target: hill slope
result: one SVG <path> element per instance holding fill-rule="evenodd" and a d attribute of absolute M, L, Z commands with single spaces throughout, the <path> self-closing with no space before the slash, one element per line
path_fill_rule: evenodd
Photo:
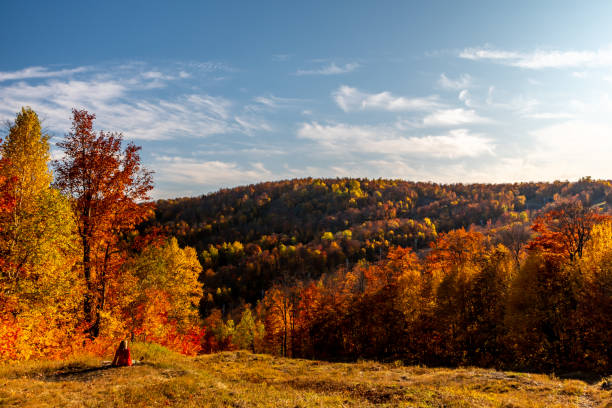
<path fill-rule="evenodd" d="M 275 280 L 296 278 L 306 280 L 334 270 L 339 266 L 363 261 L 374 262 L 384 257 L 390 247 L 398 245 L 423 252 L 438 233 L 460 228 L 476 228 L 487 232 L 511 223 L 528 223 L 543 209 L 567 199 L 578 199 L 588 206 L 599 206 L 606 212 L 612 199 L 612 187 L 608 181 L 595 181 L 585 178 L 578 182 L 491 184 L 452 184 L 418 183 L 399 180 L 335 179 L 314 179 L 309 178 L 264 183 L 223 190 L 199 197 L 158 201 L 156 217 L 148 226 L 157 226 L 178 237 L 181 244 L 196 247 L 205 271 L 202 278 L 206 292 L 202 304 L 203 315 L 215 307 L 230 310 L 244 302 L 255 303 Z"/>
<path fill-rule="evenodd" d="M 612 392 L 602 390 L 601 381 L 563 380 L 545 375 L 503 372 L 471 368 L 449 369 L 433 369 L 367 362 L 347 364 L 285 359 L 245 352 L 228 352 L 191 358 L 171 353 L 155 345 L 135 344 L 133 350 L 137 358 L 144 357 L 143 363 L 133 367 L 101 369 L 98 360 L 91 358 L 76 359 L 69 362 L 28 362 L 18 365 L 0 366 L 0 406 L 51 407 L 125 407 L 177 406 L 182 407 L 321 407 L 407 406 L 414 407 L 609 407 Z"/>

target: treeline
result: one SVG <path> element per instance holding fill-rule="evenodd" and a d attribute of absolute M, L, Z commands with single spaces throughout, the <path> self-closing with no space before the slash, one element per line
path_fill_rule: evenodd
<path fill-rule="evenodd" d="M 61 158 L 53 163 L 50 159 L 49 137 L 43 134 L 36 112 L 24 107 L 17 115 L 0 146 L 0 360 L 18 360 L 43 357 L 60 357 L 76 352 L 106 350 L 118 339 L 129 337 L 153 340 L 184 352 L 200 351 L 202 331 L 197 306 L 203 294 L 198 278 L 202 269 L 193 248 L 181 248 L 175 239 L 154 231 L 144 234 L 135 230 L 135 226 L 153 215 L 153 207 L 148 195 L 152 187 L 151 173 L 141 166 L 138 147 L 130 143 L 124 144 L 121 134 L 93 131 L 94 114 L 73 109 L 73 127 L 58 144 Z"/>
<path fill-rule="evenodd" d="M 72 128 L 59 143 L 59 160 L 50 161 L 49 137 L 42 133 L 36 112 L 24 107 L 0 143 L 0 360 L 57 357 L 83 351 L 102 352 L 124 337 L 154 341 L 188 354 L 240 348 L 295 357 L 331 359 L 391 359 L 420 364 L 464 364 L 545 370 L 591 370 L 608 373 L 612 367 L 612 319 L 612 222 L 609 217 L 612 187 L 608 181 L 585 178 L 577 182 L 453 185 L 365 179 L 299 179 L 240 187 L 194 198 L 149 202 L 153 174 L 141 165 L 138 146 L 124 142 L 121 134 L 93 130 L 94 114 L 74 109 Z"/>
<path fill-rule="evenodd" d="M 407 363 L 434 365 L 473 365 L 511 369 L 591 371 L 609 373 L 612 368 L 612 315 L 612 222 L 609 217 L 574 201 L 561 204 L 537 218 L 532 227 L 536 235 L 530 238 L 523 226 L 513 225 L 489 234 L 463 229 L 453 230 L 439 235 L 425 256 L 419 257 L 409 248 L 393 247 L 384 260 L 376 263 L 360 262 L 349 268 L 342 267 L 315 280 L 297 280 L 273 285 L 255 309 L 266 330 L 258 332 L 252 322 L 250 342 L 245 345 L 243 331 L 236 330 L 232 321 L 223 322 L 218 310 L 208 319 L 217 348 L 239 347 L 255 349 L 285 356 L 337 360 L 353 360 L 361 358 L 403 361 Z M 240 320 L 251 319 L 251 311 L 248 307 Z M 511 248 L 513 244 L 520 248 L 517 254 Z M 236 334 L 242 340 L 232 341 Z"/>
<path fill-rule="evenodd" d="M 148 223 L 176 235 L 181 242 L 198 248 L 204 286 L 201 312 L 205 320 L 204 351 L 242 348 L 294 357 L 352 360 L 360 358 L 385 359 L 432 365 L 470 364 L 506 368 L 544 370 L 588 370 L 610 372 L 612 349 L 607 343 L 612 334 L 611 230 L 609 218 L 612 187 L 608 181 L 584 178 L 577 182 L 525 183 L 494 185 L 443 185 L 392 180 L 334 179 L 300 179 L 241 187 L 196 198 L 159 201 L 155 220 Z"/>
<path fill-rule="evenodd" d="M 363 262 L 377 262 L 385 258 L 390 249 L 397 246 L 411 248 L 422 257 L 440 234 L 462 228 L 488 233 L 513 225 L 527 225 L 540 213 L 567 199 L 579 200 L 586 207 L 595 206 L 607 212 L 612 202 L 612 187 L 608 181 L 592 180 L 588 177 L 576 182 L 493 184 L 453 184 L 417 183 L 397 180 L 337 179 L 299 179 L 264 183 L 220 191 L 199 197 L 157 201 L 156 218 L 145 223 L 148 228 L 155 226 L 176 237 L 181 244 L 196 248 L 204 271 L 201 278 L 205 293 L 201 303 L 201 314 L 207 317 L 215 308 L 237 316 L 243 304 L 255 304 L 272 284 L 295 278 L 302 280 L 316 279 L 337 269 Z"/>

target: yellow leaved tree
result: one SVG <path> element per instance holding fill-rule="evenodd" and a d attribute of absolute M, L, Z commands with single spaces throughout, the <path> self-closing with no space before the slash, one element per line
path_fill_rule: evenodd
<path fill-rule="evenodd" d="M 149 245 L 127 262 L 122 269 L 118 279 L 112 282 L 109 288 L 110 315 L 106 316 L 107 320 L 103 326 L 108 330 L 112 329 L 115 333 L 102 333 L 103 336 L 122 336 L 129 335 L 133 338 L 138 336 L 143 340 L 152 340 L 186 353 L 193 353 L 200 346 L 198 305 L 202 295 L 202 285 L 198 281 L 202 268 L 198 260 L 195 249 L 190 247 L 180 248 L 176 239 L 172 238 L 160 245 Z"/>
<path fill-rule="evenodd" d="M 82 289 L 74 268 L 77 243 L 70 202 L 51 186 L 52 176 L 48 166 L 50 158 L 48 136 L 42 134 L 40 122 L 35 112 L 29 108 L 23 108 L 10 128 L 8 135 L 0 147 L 1 158 L 11 164 L 0 168 L 0 177 L 13 180 L 10 193 L 14 199 L 14 208 L 0 219 L 0 254 L 3 260 L 0 272 L 0 312 L 3 323 L 0 333 L 0 343 L 5 344 L 0 349 L 0 358 L 14 358 L 25 359 L 44 355 L 48 356 L 69 351 L 69 335 L 76 331 Z"/>

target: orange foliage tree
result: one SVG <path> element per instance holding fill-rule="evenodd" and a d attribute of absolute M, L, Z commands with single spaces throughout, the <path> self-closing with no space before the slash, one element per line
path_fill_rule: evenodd
<path fill-rule="evenodd" d="M 593 226 L 605 220 L 607 216 L 599 214 L 593 209 L 586 207 L 579 201 L 572 201 L 562 204 L 544 214 L 535 221 L 532 228 L 538 235 L 528 244 L 528 249 L 541 251 L 546 255 L 553 258 L 566 257 L 571 262 L 582 257 L 584 247 L 590 239 Z"/>
<path fill-rule="evenodd" d="M 9 164 L 7 158 L 3 157 L 0 160 L 0 220 L 10 215 L 15 206 L 15 199 L 12 193 L 14 187 L 11 185 L 15 182 L 15 178 L 5 176 L 4 170 Z M 3 327 L 0 331 L 0 356 L 6 358 L 13 359 L 17 357 L 14 345 L 17 338 L 19 329 L 14 324 L 12 319 L 3 312 L 0 316 L 0 327 Z M 0 297 L 0 306 L 3 310 L 7 308 L 4 297 Z M 4 265 L 6 261 L 3 256 L 0 260 L 0 270 L 4 271 Z"/>
<path fill-rule="evenodd" d="M 609 364 L 609 360 L 601 358 L 603 349 L 600 334 L 609 332 L 609 316 L 601 311 L 601 305 L 611 304 L 602 283 L 607 280 L 605 271 L 609 266 L 607 257 L 610 252 L 609 228 L 602 227 L 609 224 L 609 217 L 584 206 L 577 201 L 562 204 L 538 218 L 532 228 L 538 234 L 528 245 L 530 252 L 512 285 L 506 320 L 508 331 L 508 343 L 517 359 L 518 363 L 540 369 L 562 368 L 567 369 L 602 368 Z M 600 347 L 593 347 L 592 341 Z"/>
<path fill-rule="evenodd" d="M 459 350 L 463 350 L 468 339 L 465 329 L 471 319 L 471 299 L 469 295 L 469 290 L 475 277 L 479 272 L 479 264 L 486 248 L 485 238 L 481 233 L 459 229 L 440 235 L 436 241 L 431 244 L 432 248 L 427 260 L 428 268 L 434 279 L 435 306 L 434 311 L 435 317 L 432 335 L 432 344 L 436 349 L 434 353 L 444 360 L 452 361 L 458 358 Z"/>
<path fill-rule="evenodd" d="M 0 220 L 5 220 L 11 213 L 14 209 L 16 204 L 16 199 L 14 193 L 14 185 L 16 181 L 16 177 L 7 175 L 5 169 L 11 165 L 7 158 L 3 156 L 4 157 L 0 157 Z M 3 256 L 0 260 L 0 270 L 3 266 L 3 264 L 6 260 Z M 3 223 L 0 223 L 0 233 L 2 226 Z M 2 143 L 2 139 L 0 139 L 0 144 Z"/>
<path fill-rule="evenodd" d="M 294 356 L 296 324 L 296 316 L 298 312 L 298 299 L 300 288 L 286 285 L 275 285 L 265 294 L 264 303 L 267 311 L 266 315 L 266 319 L 264 323 L 267 329 L 266 336 L 266 343 L 270 351 L 283 356 Z"/>
<path fill-rule="evenodd" d="M 108 285 L 124 260 L 118 243 L 120 234 L 131 229 L 152 214 L 152 205 L 142 202 L 149 199 L 149 192 L 153 188 L 151 172 L 141 166 L 139 147 L 130 142 L 124 150 L 122 146 L 123 138 L 120 133 L 94 132 L 93 125 L 95 115 L 83 110 L 73 110 L 73 119 L 72 130 L 58 146 L 63 150 L 64 157 L 55 163 L 56 177 L 56 185 L 61 191 L 74 199 L 74 212 L 81 242 L 82 254 L 80 263 L 86 285 L 86 291 L 83 302 L 83 310 L 88 333 L 94 339 L 100 332 L 101 312 L 106 308 Z"/>

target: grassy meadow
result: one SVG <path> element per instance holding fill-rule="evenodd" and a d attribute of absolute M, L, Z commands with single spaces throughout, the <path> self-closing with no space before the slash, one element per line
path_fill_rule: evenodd
<path fill-rule="evenodd" d="M 443 407 L 612 407 L 612 392 L 601 386 L 607 379 L 561 379 L 550 375 L 494 371 L 477 368 L 428 368 L 371 362 L 339 363 L 280 358 L 241 351 L 191 357 L 185 357 L 153 344 L 133 344 L 133 356 L 142 362 L 133 367 L 109 368 L 101 365 L 102 358 L 84 357 L 63 361 L 26 362 L 0 366 L 0 406 L 49 407 L 151 407 L 162 406 L 197 407 L 205 406 L 222 407 L 362 407 L 366 406 Z"/>

